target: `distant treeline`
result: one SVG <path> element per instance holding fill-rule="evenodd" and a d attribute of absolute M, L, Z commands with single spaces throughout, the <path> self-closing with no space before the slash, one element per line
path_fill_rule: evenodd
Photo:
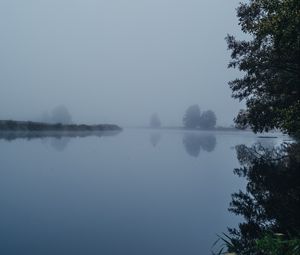
<path fill-rule="evenodd" d="M 90 132 L 99 131 L 107 131 L 122 130 L 119 126 L 111 124 L 91 125 L 79 124 L 81 125 L 71 124 L 60 124 L 62 123 L 52 124 L 44 123 L 40 122 L 24 121 L 4 120 L 0 121 L 0 131 L 21 131 L 25 132 L 32 131 L 62 131 L 71 132 L 69 131 L 77 132 L 81 132 L 86 131 Z"/>

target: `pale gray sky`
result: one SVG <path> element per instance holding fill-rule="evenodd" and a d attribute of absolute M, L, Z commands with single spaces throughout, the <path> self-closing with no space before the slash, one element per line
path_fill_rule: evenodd
<path fill-rule="evenodd" d="M 51 111 L 55 106 L 63 104 L 69 109 L 75 122 L 99 123 L 108 122 L 124 125 L 142 125 L 147 124 L 152 113 L 157 112 L 164 125 L 180 125 L 183 113 L 189 105 L 197 103 L 204 110 L 211 109 L 216 112 L 219 125 L 231 124 L 233 117 L 241 106 L 237 101 L 233 100 L 227 82 L 238 75 L 237 71 L 227 69 L 229 54 L 224 38 L 228 32 L 240 36 L 235 10 L 239 1 L 184 0 L 14 0 L 0 0 L 0 119 L 34 119 L 47 110 Z"/>

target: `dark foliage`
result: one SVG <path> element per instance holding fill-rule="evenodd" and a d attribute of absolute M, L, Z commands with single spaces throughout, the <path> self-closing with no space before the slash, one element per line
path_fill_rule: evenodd
<path fill-rule="evenodd" d="M 96 131 L 117 130 L 121 130 L 121 128 L 116 125 L 109 124 L 93 125 L 81 125 L 69 124 L 65 125 L 60 123 L 54 124 L 41 123 L 37 122 L 25 121 L 16 121 L 8 120 L 6 121 L 0 121 L 0 131 L 20 131 L 24 132 L 41 131 L 66 131 L 68 132 L 73 131 L 77 132 L 80 131 Z"/>
<path fill-rule="evenodd" d="M 205 129 L 213 129 L 215 127 L 216 123 L 216 116 L 214 112 L 210 110 L 203 112 L 200 118 L 200 123 L 199 121 L 200 128 Z"/>
<path fill-rule="evenodd" d="M 229 210 L 235 214 L 243 216 L 245 221 L 239 224 L 238 229 L 229 229 L 230 237 L 230 241 L 232 245 L 229 250 L 238 254 L 251 254 L 255 255 L 276 254 L 296 254 L 289 250 L 291 247 L 297 249 L 298 240 L 300 233 L 300 171 L 300 144 L 292 144 L 290 145 L 284 145 L 278 148 L 266 149 L 261 146 L 257 145 L 250 148 L 243 145 L 237 147 L 237 154 L 242 167 L 234 171 L 239 176 L 247 179 L 248 183 L 245 192 L 240 191 L 233 194 Z M 271 249 L 265 250 L 261 247 L 268 247 L 271 243 L 278 245 L 277 253 L 271 253 Z M 275 236 L 280 232 L 280 240 Z"/>
<path fill-rule="evenodd" d="M 231 36 L 227 36 L 228 47 L 231 51 L 231 56 L 232 60 L 228 66 L 232 68 L 237 68 L 244 73 L 244 77 L 233 80 L 229 84 L 233 92 L 233 97 L 241 100 L 245 100 L 247 108 L 241 111 L 235 120 L 238 127 L 243 128 L 249 126 L 256 132 L 265 131 L 272 129 L 277 128 L 290 134 L 299 134 L 300 126 L 300 11 L 300 0 L 251 0 L 247 3 L 241 3 L 237 10 L 237 14 L 242 31 L 250 36 L 251 40 L 244 40 L 240 41 Z"/>
<path fill-rule="evenodd" d="M 189 128 L 198 128 L 199 126 L 200 119 L 201 115 L 200 107 L 199 106 L 195 104 L 196 105 L 191 105 L 186 111 L 185 116 L 184 114 L 183 121 L 184 127 Z"/>
<path fill-rule="evenodd" d="M 192 105 L 187 109 L 183 119 L 183 123 L 185 128 L 194 129 L 200 128 L 201 129 L 212 129 L 215 127 L 216 123 L 216 116 L 214 112 L 210 110 L 206 111 L 205 110 L 202 114 L 198 105 Z"/>

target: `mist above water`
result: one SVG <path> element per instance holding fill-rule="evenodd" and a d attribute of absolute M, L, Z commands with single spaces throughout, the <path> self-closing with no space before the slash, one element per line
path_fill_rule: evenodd
<path fill-rule="evenodd" d="M 0 119 L 35 120 L 45 112 L 49 112 L 58 105 L 64 104 L 71 114 L 74 123 L 114 123 L 123 126 L 136 126 L 147 125 L 152 112 L 157 112 L 165 125 L 181 125 L 184 112 L 189 105 L 197 103 L 204 109 L 211 109 L 216 112 L 220 125 L 230 125 L 234 116 L 240 107 L 231 97 L 227 82 L 237 75 L 226 68 L 229 58 L 224 39 L 227 33 L 235 34 L 240 33 L 236 25 L 235 8 L 238 1 L 231 1 L 225 4 L 215 1 L 197 1 L 193 0 L 181 1 L 166 0 L 98 1 L 93 0 L 79 1 L 69 0 L 37 1 L 5 0 L 0 2 L 0 31 L 1 35 L 0 64 Z"/>

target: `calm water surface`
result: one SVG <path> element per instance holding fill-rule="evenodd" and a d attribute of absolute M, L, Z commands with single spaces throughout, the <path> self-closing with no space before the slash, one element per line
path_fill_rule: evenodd
<path fill-rule="evenodd" d="M 240 166 L 236 157 L 235 146 L 241 144 L 250 145 L 258 141 L 263 142 L 265 146 L 271 146 L 281 141 L 282 138 L 262 139 L 248 132 L 214 132 L 197 132 L 141 130 L 128 129 L 115 136 L 74 138 L 16 139 L 10 140 L 0 139 L 0 254 L 90 254 L 159 255 L 176 254 L 193 255 L 210 254 L 211 246 L 217 238 L 216 234 L 222 233 L 229 226 L 234 226 L 241 220 L 227 211 L 232 192 L 245 189 L 245 180 L 233 175 L 233 169 Z"/>

